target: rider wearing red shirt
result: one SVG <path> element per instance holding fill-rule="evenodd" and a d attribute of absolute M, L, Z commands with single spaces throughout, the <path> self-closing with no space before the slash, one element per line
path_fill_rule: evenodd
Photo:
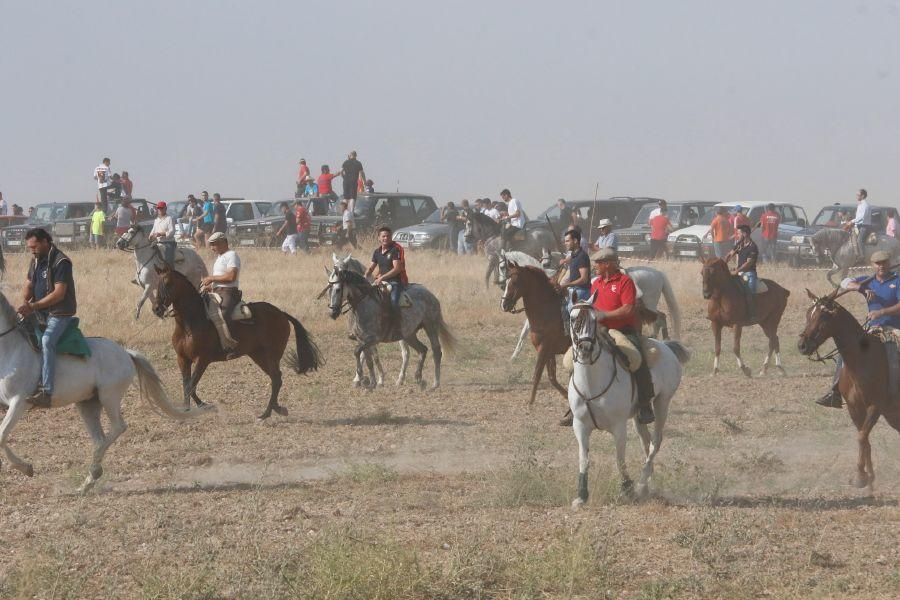
<path fill-rule="evenodd" d="M 591 286 L 592 295 L 596 295 L 593 305 L 595 309 L 604 313 L 602 324 L 608 328 L 617 330 L 624 334 L 641 354 L 641 365 L 634 374 L 637 391 L 638 413 L 637 418 L 639 423 L 644 424 L 652 423 L 654 419 L 652 401 L 655 396 L 651 374 L 644 354 L 636 305 L 637 297 L 635 284 L 629 276 L 620 270 L 617 252 L 611 248 L 603 248 L 594 255 L 594 270 L 597 275 Z"/>

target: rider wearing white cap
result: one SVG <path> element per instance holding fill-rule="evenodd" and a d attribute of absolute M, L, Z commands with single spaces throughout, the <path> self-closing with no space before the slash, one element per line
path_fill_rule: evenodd
<path fill-rule="evenodd" d="M 595 244 L 595 249 L 610 248 L 618 251 L 618 239 L 616 234 L 612 230 L 612 221 L 609 219 L 601 219 L 598 223 L 599 235 Z"/>

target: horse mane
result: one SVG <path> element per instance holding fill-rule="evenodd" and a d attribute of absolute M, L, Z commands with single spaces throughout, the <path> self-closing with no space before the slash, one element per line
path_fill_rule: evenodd
<path fill-rule="evenodd" d="M 499 233 L 500 227 L 498 223 L 488 216 L 471 208 L 467 214 L 467 218 L 473 220 L 473 222 L 485 228 L 487 228 L 494 232 Z"/>
<path fill-rule="evenodd" d="M 361 274 L 345 268 L 339 271 L 339 277 L 342 283 L 368 288 L 372 287 L 371 283 Z"/>
<path fill-rule="evenodd" d="M 827 228 L 823 228 L 816 232 L 811 236 L 811 240 L 816 242 L 837 243 L 843 244 L 849 236 L 849 233 L 841 229 Z"/>
<path fill-rule="evenodd" d="M 0 291 L 0 312 L 10 325 L 16 323 L 17 319 L 17 314 L 14 307 L 9 302 L 5 295 Z"/>

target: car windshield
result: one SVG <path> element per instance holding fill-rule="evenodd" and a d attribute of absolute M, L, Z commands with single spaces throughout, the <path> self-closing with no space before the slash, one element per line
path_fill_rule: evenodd
<path fill-rule="evenodd" d="M 376 202 L 377 198 L 369 197 L 361 197 L 356 200 L 354 208 L 354 216 L 364 218 L 371 210 L 372 205 Z"/>
<path fill-rule="evenodd" d="M 658 206 L 651 204 L 644 204 L 638 213 L 633 223 L 632 227 L 648 226 L 649 222 L 649 216 L 652 211 L 658 208 Z M 680 206 L 669 206 L 668 208 L 667 215 L 671 223 L 675 224 L 679 223 L 681 208 Z"/>
<path fill-rule="evenodd" d="M 431 213 L 424 221 L 426 223 L 441 223 L 441 209 L 437 209 Z"/>
<path fill-rule="evenodd" d="M 269 209 L 264 216 L 269 217 L 279 217 L 283 215 L 282 210 L 282 206 L 286 205 L 291 208 L 289 203 L 281 202 L 277 202 L 272 204 Z"/>
<path fill-rule="evenodd" d="M 30 219 L 31 222 L 49 222 L 64 218 L 65 214 L 65 205 L 49 204 L 51 205 L 40 205 L 36 206 L 33 214 Z"/>
<path fill-rule="evenodd" d="M 846 217 L 849 218 L 850 216 L 848 209 L 843 208 L 839 206 L 827 207 L 820 210 L 813 222 L 813 226 L 824 227 L 839 227 L 843 221 L 841 214 L 842 212 L 846 212 Z"/>

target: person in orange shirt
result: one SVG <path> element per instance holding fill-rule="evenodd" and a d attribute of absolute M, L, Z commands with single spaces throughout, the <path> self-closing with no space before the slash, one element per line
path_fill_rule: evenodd
<path fill-rule="evenodd" d="M 710 226 L 711 235 L 713 241 L 714 253 L 717 258 L 724 258 L 730 251 L 733 245 L 731 241 L 734 233 L 734 229 L 728 216 L 727 208 L 719 206 L 716 210 L 717 214 L 713 219 Z"/>
<path fill-rule="evenodd" d="M 741 239 L 740 233 L 738 229 L 741 225 L 745 225 L 750 226 L 750 222 L 747 216 L 742 211 L 742 206 L 738 204 L 733 208 L 733 216 L 731 220 L 731 224 L 733 229 L 732 237 L 735 242 Z"/>
<path fill-rule="evenodd" d="M 667 246 L 667 238 L 669 233 L 674 229 L 668 217 L 667 206 L 663 206 L 658 210 L 661 212 L 649 219 L 649 224 L 651 229 L 650 248 L 650 259 L 654 260 L 663 255 L 668 259 Z"/>
<path fill-rule="evenodd" d="M 774 262 L 776 257 L 778 229 L 781 219 L 773 202 L 766 205 L 766 211 L 760 216 L 761 237 L 759 246 L 760 256 L 767 262 Z"/>

